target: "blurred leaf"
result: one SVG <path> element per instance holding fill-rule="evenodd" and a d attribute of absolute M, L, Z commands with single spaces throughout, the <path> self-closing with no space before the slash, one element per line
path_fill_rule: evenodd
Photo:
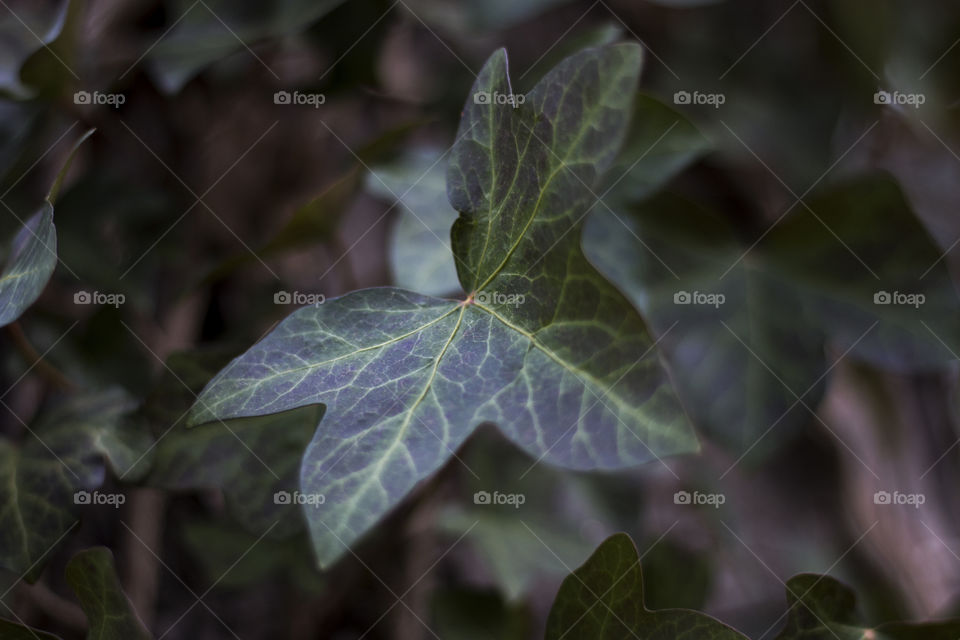
<path fill-rule="evenodd" d="M 954 640 L 960 636 L 960 620 L 920 624 L 890 623 L 873 628 L 863 627 L 857 622 L 856 607 L 856 596 L 852 590 L 829 576 L 802 574 L 789 579 L 786 586 L 789 609 L 785 629 L 777 636 L 777 640 Z"/>
<path fill-rule="evenodd" d="M 22 84 L 20 76 L 21 68 L 29 57 L 56 39 L 62 31 L 66 18 L 69 5 L 68 0 L 32 0 L 28 2 L 11 2 L 12 6 L 5 5 L 0 13 L 0 92 L 5 92 L 17 99 L 25 99 L 31 97 L 31 90 Z"/>
<path fill-rule="evenodd" d="M 524 89 L 528 86 L 526 82 L 532 83 L 538 80 L 546 73 L 564 59 L 584 48 L 608 45 L 623 39 L 623 25 L 618 22 L 608 22 L 592 27 L 588 27 L 582 31 L 577 31 L 566 35 L 530 66 L 524 73 L 523 78 L 517 81 L 518 86 L 522 81 Z"/>
<path fill-rule="evenodd" d="M 546 640 L 559 640 L 563 638 L 589 638 L 593 640 L 622 640 L 633 637 L 649 640 L 674 640 L 687 636 L 701 640 L 747 640 L 744 636 L 709 616 L 693 611 L 678 609 L 651 611 L 644 606 L 644 588 L 638 552 L 626 534 L 618 534 L 605 541 L 584 564 L 564 580 L 547 620 Z"/>
<path fill-rule="evenodd" d="M 195 401 L 197 395 L 216 373 L 220 369 L 227 363 L 236 352 L 222 347 L 212 348 L 205 348 L 174 352 L 167 359 L 160 378 L 144 403 L 142 412 L 145 418 L 150 424 L 154 434 L 158 436 L 180 423 L 185 417 L 188 410 Z"/>
<path fill-rule="evenodd" d="M 204 286 L 221 279 L 239 268 L 256 260 L 313 245 L 334 240 L 344 214 L 363 185 L 364 175 L 362 168 L 372 163 L 380 162 L 392 155 L 400 143 L 423 123 L 417 120 L 408 121 L 381 133 L 356 151 L 357 162 L 313 199 L 296 209 L 288 220 L 255 254 L 249 251 L 243 251 L 223 261 L 206 275 L 197 286 Z"/>
<path fill-rule="evenodd" d="M 90 130 L 83 135 L 72 148 L 39 212 L 27 220 L 15 237 L 7 257 L 7 262 L 0 276 L 0 327 L 16 320 L 40 295 L 55 269 L 57 261 L 57 238 L 53 219 L 54 211 L 53 206 L 63 180 L 79 147 L 94 131 Z"/>
<path fill-rule="evenodd" d="M 120 390 L 113 391 L 72 397 L 61 406 L 45 414 L 32 427 L 25 443 L 19 448 L 6 439 L 0 439 L 0 554 L 0 566 L 25 576 L 31 582 L 39 576 L 45 559 L 52 548 L 77 521 L 76 491 L 93 491 L 104 483 L 107 461 L 115 473 L 130 480 L 137 480 L 145 471 L 152 439 L 140 426 L 125 419 L 133 408 L 133 402 Z"/>
<path fill-rule="evenodd" d="M 607 199 L 635 201 L 649 196 L 712 147 L 708 139 L 683 115 L 654 98 L 643 94 L 638 94 L 634 103 L 634 111 L 629 132 L 615 164 L 608 177 L 608 184 L 597 194 L 602 195 L 609 187 L 613 191 Z"/>
<path fill-rule="evenodd" d="M 529 613 L 523 606 L 505 602 L 498 593 L 461 589 L 445 589 L 435 591 L 431 605 L 434 621 L 432 626 L 444 640 L 524 640 L 530 637 L 533 624 Z"/>
<path fill-rule="evenodd" d="M 905 371 L 935 367 L 956 359 L 960 349 L 960 325 L 955 320 L 960 314 L 960 300 L 941 251 L 909 207 L 896 181 L 885 175 L 865 176 L 830 188 L 808 199 L 809 209 L 801 205 L 767 234 L 757 249 L 788 285 L 800 287 L 812 314 L 842 352 L 850 349 L 853 354 L 879 366 Z"/>
<path fill-rule="evenodd" d="M 234 419 L 227 422 L 215 421 L 190 429 L 178 424 L 157 442 L 154 465 L 147 480 L 148 485 L 175 490 L 205 488 L 218 488 L 223 490 L 232 512 L 246 529 L 259 534 L 268 531 L 275 536 L 286 536 L 300 530 L 304 524 L 301 509 L 310 510 L 317 508 L 309 504 L 299 505 L 291 498 L 288 502 L 278 501 L 276 492 L 284 492 L 291 497 L 296 490 L 302 456 L 323 414 L 323 409 L 315 404 L 298 409 L 266 416 Z"/>
<path fill-rule="evenodd" d="M 469 473 L 464 476 L 466 483 L 462 502 L 464 506 L 454 505 L 441 514 L 439 526 L 457 536 L 464 535 L 478 551 L 495 582 L 508 600 L 516 602 L 526 595 L 535 581 L 545 575 L 564 575 L 570 566 L 580 565 L 603 538 L 592 530 L 589 538 L 580 528 L 585 522 L 598 523 L 604 515 L 591 503 L 590 496 L 579 487 L 577 476 L 541 464 L 501 438 L 474 437 L 461 457 Z M 521 496 L 522 504 L 495 504 L 497 496 Z M 477 502 L 477 496 L 490 496 L 490 503 Z"/>
<path fill-rule="evenodd" d="M 68 562 L 65 572 L 66 580 L 77 596 L 88 619 L 89 627 L 86 640 L 148 640 L 152 637 L 144 627 L 123 591 L 117 575 L 111 551 L 104 547 L 96 547 L 79 552 Z"/>
<path fill-rule="evenodd" d="M 524 2 L 516 2 L 512 0 L 486 0 L 482 2 L 457 3 L 446 0 L 408 0 L 410 10 L 426 22 L 439 27 L 462 33 L 482 32 L 503 30 L 555 7 L 566 3 L 571 0 L 528 0 Z"/>
<path fill-rule="evenodd" d="M 40 119 L 36 104 L 0 101 L 0 180 L 6 186 L 6 174 L 16 165 L 27 143 L 36 133 L 36 124 Z"/>
<path fill-rule="evenodd" d="M 61 258 L 80 278 L 83 289 L 125 294 L 126 305 L 152 313 L 156 304 L 156 282 L 147 278 L 156 277 L 156 272 L 145 268 L 151 260 L 140 261 L 128 274 L 127 269 L 141 257 L 143 249 L 151 244 L 170 225 L 171 219 L 182 211 L 175 209 L 169 192 L 143 182 L 135 182 L 112 175 L 106 167 L 94 166 L 66 191 L 57 202 L 58 230 L 61 241 L 57 250 Z"/>
<path fill-rule="evenodd" d="M 18 623 L 6 620 L 0 618 L 0 638 L 7 640 L 61 640 L 59 637 L 34 629 L 26 627 Z"/>
<path fill-rule="evenodd" d="M 650 2 L 673 8 L 691 8 L 701 6 L 717 4 L 725 0 L 647 0 Z"/>
<path fill-rule="evenodd" d="M 596 211 L 588 220 L 583 237 L 584 249 L 589 259 L 635 303 L 661 340 L 660 344 L 674 373 L 677 389 L 696 426 L 740 454 L 757 444 L 755 456 L 773 446 L 774 439 L 758 440 L 770 430 L 781 437 L 811 418 L 807 409 L 796 398 L 815 408 L 825 386 L 821 379 L 827 366 L 820 334 L 805 321 L 803 303 L 797 291 L 773 278 L 746 254 L 749 246 L 739 241 L 725 219 L 671 194 L 661 194 L 633 207 L 627 215 L 607 210 Z"/>
<path fill-rule="evenodd" d="M 190 80 L 208 66 L 236 52 L 247 50 L 246 55 L 257 55 L 248 49 L 261 41 L 300 32 L 342 3 L 344 0 L 285 0 L 269 3 L 239 3 L 226 0 L 210 0 L 198 3 L 187 0 L 171 0 L 167 6 L 172 23 L 148 56 L 155 79 L 162 90 L 171 94 L 179 92 Z"/>
<path fill-rule="evenodd" d="M 320 565 L 331 563 L 424 479 L 441 467 L 480 423 L 493 422 L 531 454 L 547 462 L 577 469 L 618 468 L 644 463 L 654 457 L 696 450 L 697 444 L 640 317 L 624 297 L 585 261 L 580 248 L 578 223 L 592 203 L 591 188 L 613 161 L 626 131 L 640 66 L 640 48 L 633 43 L 584 50 L 564 61 L 542 79 L 518 110 L 497 101 L 473 101 L 475 93 L 510 94 L 505 52 L 494 53 L 479 76 L 466 105 L 448 173 L 448 193 L 461 214 L 453 228 L 453 245 L 463 289 L 477 293 L 461 303 L 390 288 L 363 290 L 298 311 L 217 375 L 205 389 L 188 418 L 193 425 L 234 417 L 263 415 L 314 404 L 327 405 L 327 416 L 304 455 L 300 488 L 309 495 L 323 495 L 326 503 L 306 511 Z"/>
<path fill-rule="evenodd" d="M 376 196 L 392 204 L 396 201 L 400 210 L 390 235 L 390 263 L 395 286 L 438 296 L 452 294 L 460 290 L 450 246 L 450 229 L 458 214 L 449 203 L 446 191 L 446 167 L 441 150 L 421 148 L 412 151 L 392 164 L 374 167 L 366 182 L 367 189 Z"/>
<path fill-rule="evenodd" d="M 309 539 L 306 535 L 280 541 L 264 538 L 239 530 L 231 524 L 212 522 L 191 522 L 183 527 L 183 538 L 192 555 L 203 568 L 210 582 L 223 589 L 244 589 L 253 587 L 279 575 L 307 591 L 319 593 L 325 583 L 314 565 L 303 561 L 311 552 Z"/>

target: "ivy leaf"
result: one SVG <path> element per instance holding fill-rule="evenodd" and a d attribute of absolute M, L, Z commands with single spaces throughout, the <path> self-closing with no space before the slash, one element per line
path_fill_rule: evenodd
<path fill-rule="evenodd" d="M 112 553 L 106 547 L 96 547 L 79 552 L 68 562 L 65 571 L 66 580 L 77 596 L 88 619 L 89 629 L 87 635 L 87 640 L 149 640 L 153 637 L 144 627 L 123 591 L 116 573 Z"/>
<path fill-rule="evenodd" d="M 635 465 L 659 456 L 696 450 L 696 443 L 643 322 L 630 303 L 587 262 L 579 247 L 580 224 L 594 201 L 592 190 L 613 162 L 626 131 L 640 67 L 640 48 L 629 43 L 585 50 L 563 61 L 542 79 L 517 109 L 498 101 L 468 100 L 448 174 L 448 195 L 460 215 L 451 232 L 461 285 L 472 293 L 463 301 L 444 300 L 392 288 L 362 290 L 294 313 L 264 339 L 221 371 L 206 387 L 190 414 L 190 423 L 273 413 L 312 404 L 324 404 L 326 416 L 303 457 L 301 491 L 324 498 L 322 506 L 305 508 L 320 565 L 331 563 L 425 478 L 441 467 L 480 423 L 491 422 L 537 459 L 575 469 L 618 468 Z M 473 93 L 510 94 L 504 51 L 492 55 L 475 82 Z"/>
<path fill-rule="evenodd" d="M 446 193 L 446 165 L 440 150 L 425 148 L 415 150 L 391 164 L 373 168 L 367 180 L 367 190 L 386 201 L 392 202 L 399 199 L 400 211 L 390 237 L 390 262 L 394 283 L 401 288 L 412 289 L 430 295 L 446 295 L 460 291 L 460 287 L 450 248 L 450 227 L 458 213 L 450 206 Z"/>
<path fill-rule="evenodd" d="M 22 84 L 20 75 L 23 64 L 36 52 L 57 39 L 63 29 L 66 20 L 69 4 L 68 0 L 39 0 L 35 2 L 15 4 L 16 12 L 6 6 L 0 16 L 0 91 L 5 92 L 17 99 L 25 99 L 31 97 L 32 91 Z"/>
<path fill-rule="evenodd" d="M 651 611 L 644 606 L 643 584 L 639 554 L 627 534 L 616 534 L 603 543 L 585 563 L 564 580 L 548 616 L 545 640 L 560 640 L 564 638 L 589 638 L 593 640 L 626 640 L 630 638 L 642 638 L 646 640 L 674 640 L 687 637 L 699 640 L 747 640 L 745 636 L 707 615 L 690 610 L 674 609 Z"/>
<path fill-rule="evenodd" d="M 75 492 L 91 491 L 101 486 L 105 479 L 107 462 L 116 473 L 130 479 L 137 479 L 145 472 L 151 438 L 143 429 L 123 419 L 134 408 L 131 400 L 121 391 L 115 390 L 94 395 L 77 397 L 44 416 L 33 425 L 25 443 L 20 448 L 4 438 L 0 441 L 0 565 L 33 582 L 39 575 L 48 553 L 76 523 L 78 506 L 75 502 Z"/>
<path fill-rule="evenodd" d="M 871 628 L 859 625 L 856 613 L 856 596 L 852 590 L 831 577 L 811 574 L 801 574 L 790 579 L 787 583 L 787 597 L 789 608 L 785 627 L 776 640 L 954 640 L 960 636 L 960 620 L 918 624 L 902 623 L 890 623 Z"/>
<path fill-rule="evenodd" d="M 57 243 L 56 232 L 53 221 L 53 206 L 45 202 L 40 211 L 28 219 L 15 236 L 9 254 L 9 258 L 0 276 L 0 326 L 7 325 L 14 321 L 39 297 L 55 268 L 57 261 Z"/>
<path fill-rule="evenodd" d="M 57 239 L 53 218 L 54 212 L 53 205 L 73 158 L 80 146 L 94 131 L 90 130 L 81 137 L 72 149 L 45 201 L 40 210 L 25 222 L 14 238 L 5 267 L 0 274 L 0 326 L 4 326 L 14 321 L 39 297 L 54 271 L 57 261 Z"/>
<path fill-rule="evenodd" d="M 447 202 L 443 156 L 438 149 L 419 149 L 389 165 L 374 169 L 367 182 L 368 191 L 391 202 L 399 197 L 401 211 L 390 238 L 390 260 L 396 286 L 432 295 L 447 295 L 460 289 L 449 245 L 450 226 L 458 214 Z M 598 194 L 611 190 L 607 202 L 635 201 L 647 196 L 681 171 L 711 146 L 706 138 L 682 115 L 650 96 L 636 94 L 630 128 L 612 169 L 607 174 Z M 593 37 L 606 39 L 616 35 L 617 31 L 606 29 Z"/>
<path fill-rule="evenodd" d="M 596 211 L 588 220 L 583 237 L 584 251 L 601 272 L 618 284 L 662 338 L 663 351 L 675 374 L 677 389 L 696 426 L 736 452 L 768 450 L 774 438 L 763 438 L 769 432 L 783 435 L 811 419 L 805 405 L 816 407 L 825 386 L 822 380 L 827 369 L 822 336 L 813 321 L 797 322 L 806 312 L 800 291 L 770 274 L 767 266 L 744 256 L 750 246 L 739 240 L 726 220 L 682 198 L 665 192 L 617 213 L 611 210 Z"/>

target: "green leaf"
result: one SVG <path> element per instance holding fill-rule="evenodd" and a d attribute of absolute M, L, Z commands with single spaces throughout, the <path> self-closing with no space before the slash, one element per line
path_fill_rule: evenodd
<path fill-rule="evenodd" d="M 374 168 L 367 181 L 367 189 L 385 200 L 392 202 L 399 199 L 401 210 L 390 238 L 390 260 L 396 286 L 432 295 L 447 295 L 460 289 L 450 248 L 450 227 L 457 214 L 447 201 L 441 150 L 423 148 L 415 150 L 392 164 Z M 630 128 L 613 168 L 607 174 L 604 185 L 597 189 L 598 195 L 612 188 L 612 192 L 604 201 L 613 202 L 638 200 L 652 193 L 710 148 L 708 140 L 682 115 L 651 97 L 639 93 L 635 99 Z M 593 38 L 607 40 L 618 33 L 607 27 Z"/>
<path fill-rule="evenodd" d="M 88 619 L 89 628 L 86 640 L 150 640 L 152 636 L 144 627 L 123 591 L 116 573 L 112 553 L 106 547 L 96 547 L 79 552 L 67 564 L 65 572 L 66 580 L 77 596 Z"/>
<path fill-rule="evenodd" d="M 17 319 L 40 295 L 55 269 L 57 261 L 57 239 L 53 219 L 53 206 L 47 201 L 38 213 L 29 218 L 14 238 L 5 267 L 0 275 L 0 326 L 9 324 Z"/>
<path fill-rule="evenodd" d="M 69 4 L 68 0 L 39 0 L 29 3 L 17 3 L 10 7 L 4 7 L 0 15 L 0 92 L 5 92 L 17 99 L 26 99 L 31 97 L 32 91 L 21 82 L 20 72 L 23 65 L 32 55 L 55 40 L 60 35 L 66 20 Z"/>
<path fill-rule="evenodd" d="M 251 56 L 255 64 L 260 64 L 248 49 L 261 41 L 300 32 L 341 4 L 344 0 L 283 0 L 279 2 L 247 6 L 223 0 L 195 3 L 188 0 L 176 0 L 169 3 L 168 11 L 173 22 L 157 45 L 148 55 L 154 77 L 162 90 L 171 94 L 179 92 L 190 80 L 208 66 L 236 52 Z"/>
<path fill-rule="evenodd" d="M 651 611 L 644 606 L 644 589 L 639 556 L 630 538 L 624 534 L 617 534 L 605 541 L 584 564 L 564 580 L 548 617 L 545 639 L 550 640 L 589 638 L 593 640 L 626 640 L 631 637 L 646 640 L 676 640 L 683 638 L 702 640 L 747 640 L 744 636 L 709 616 L 693 611 L 678 609 Z"/>
<path fill-rule="evenodd" d="M 778 636 L 777 640 L 954 640 L 960 636 L 960 620 L 920 624 L 890 623 L 871 628 L 860 626 L 856 612 L 856 596 L 852 590 L 831 577 L 811 574 L 801 574 L 790 579 L 786 584 L 789 609 L 785 627 Z"/>
<path fill-rule="evenodd" d="M 471 294 L 465 301 L 443 300 L 392 288 L 362 290 L 296 312 L 209 382 L 191 413 L 189 423 L 268 414 L 313 404 L 326 405 L 325 419 L 305 453 L 301 473 L 301 492 L 325 497 L 322 506 L 305 508 L 319 562 L 329 564 L 423 480 L 442 466 L 480 423 L 491 422 L 537 459 L 575 469 L 624 468 L 666 455 L 697 450 L 697 445 L 642 320 L 627 300 L 586 262 L 579 245 L 580 223 L 594 201 L 591 192 L 616 156 L 627 127 L 640 65 L 640 47 L 627 44 L 585 50 L 561 63 L 535 87 L 518 110 L 494 100 L 483 104 L 468 99 L 448 174 L 448 194 L 461 214 L 452 231 L 460 281 Z M 480 74 L 472 92 L 510 93 L 504 51 L 493 55 Z"/>
<path fill-rule="evenodd" d="M 312 405 L 274 415 L 211 422 L 193 429 L 178 425 L 158 441 L 152 468 L 146 481 L 148 485 L 169 489 L 220 488 L 224 493 L 231 512 L 247 530 L 257 533 L 269 532 L 275 536 L 287 536 L 303 528 L 303 515 L 294 503 L 276 502 L 275 497 L 279 491 L 291 494 L 297 490 L 302 453 L 310 440 L 323 413 L 322 408 Z"/>
<path fill-rule="evenodd" d="M 659 336 L 682 400 L 697 427 L 736 452 L 768 450 L 776 440 L 767 433 L 781 437 L 810 420 L 810 414 L 800 401 L 815 408 L 826 385 L 821 380 L 827 369 L 822 336 L 812 319 L 800 323 L 805 313 L 802 297 L 795 287 L 783 283 L 750 257 L 742 259 L 750 246 L 740 241 L 726 220 L 682 198 L 664 193 L 627 209 L 595 211 L 588 221 L 582 238 L 586 254 L 597 268 L 626 293 Z"/>
<path fill-rule="evenodd" d="M 134 481 L 146 471 L 151 440 L 149 435 L 137 425 L 123 419 L 132 410 L 132 402 L 122 391 L 115 390 L 94 395 L 79 396 L 43 416 L 31 427 L 25 443 L 19 447 L 5 439 L 0 439 L 0 565 L 32 581 L 38 577 L 49 552 L 76 523 L 79 506 L 75 500 L 75 492 L 89 492 L 103 485 L 106 473 L 106 462 L 119 475 Z"/>
<path fill-rule="evenodd" d="M 461 290 L 450 248 L 450 228 L 458 213 L 450 206 L 446 193 L 446 164 L 440 150 L 425 148 L 415 150 L 391 164 L 373 168 L 366 181 L 367 191 L 388 202 L 398 201 L 399 212 L 390 237 L 390 262 L 394 283 L 399 287 L 418 291 L 430 295 L 447 295 Z"/>
<path fill-rule="evenodd" d="M 54 271 L 57 261 L 57 238 L 53 219 L 54 213 L 53 205 L 78 148 L 94 131 L 90 130 L 81 137 L 71 150 L 48 195 L 40 210 L 25 222 L 14 238 L 4 269 L 0 274 L 0 327 L 14 321 L 39 297 Z"/>

